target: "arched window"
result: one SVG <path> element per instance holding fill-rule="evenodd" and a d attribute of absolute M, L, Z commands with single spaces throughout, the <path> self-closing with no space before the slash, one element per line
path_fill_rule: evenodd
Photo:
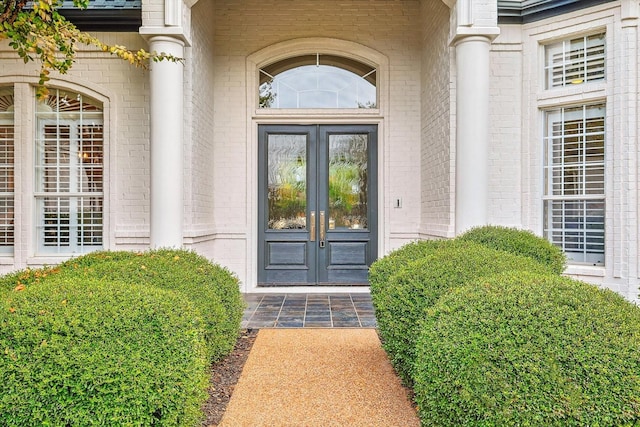
<path fill-rule="evenodd" d="M 77 93 L 54 89 L 46 100 L 38 103 L 36 115 L 37 127 L 35 173 L 38 253 L 62 254 L 83 253 L 102 248 L 103 222 L 103 115 L 101 103 Z"/>
<path fill-rule="evenodd" d="M 259 108 L 278 108 L 285 109 L 308 108 L 337 108 L 341 109 L 356 108 L 377 108 L 377 71 L 375 67 L 347 58 L 338 56 L 317 54 L 292 57 L 260 68 L 259 91 Z"/>

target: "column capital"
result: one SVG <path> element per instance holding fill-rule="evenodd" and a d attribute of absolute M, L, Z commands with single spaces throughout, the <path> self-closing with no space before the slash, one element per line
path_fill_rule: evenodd
<path fill-rule="evenodd" d="M 450 34 L 449 41 L 451 46 L 457 44 L 460 39 L 472 36 L 482 36 L 486 37 L 491 41 L 500 34 L 500 30 L 497 24 L 497 0 L 455 0 L 451 8 L 450 17 Z"/>
<path fill-rule="evenodd" d="M 143 37 L 147 38 L 154 35 L 164 35 L 174 37 L 182 40 L 187 47 L 191 45 L 190 35 L 191 29 L 191 8 L 196 1 L 191 0 L 144 0 L 142 6 L 142 25 L 138 31 Z"/>
<path fill-rule="evenodd" d="M 449 46 L 455 46 L 464 41 L 484 39 L 490 43 L 500 35 L 500 29 L 497 27 L 458 27 L 455 33 L 451 36 Z"/>
<path fill-rule="evenodd" d="M 191 46 L 191 40 L 185 34 L 183 27 L 140 27 L 139 34 L 150 44 L 152 40 L 162 38 L 166 41 L 173 41 L 180 44 L 181 46 L 185 47 Z"/>
<path fill-rule="evenodd" d="M 623 0 L 621 3 L 621 20 L 623 28 L 628 27 L 637 27 L 640 14 L 640 7 L 637 0 Z"/>

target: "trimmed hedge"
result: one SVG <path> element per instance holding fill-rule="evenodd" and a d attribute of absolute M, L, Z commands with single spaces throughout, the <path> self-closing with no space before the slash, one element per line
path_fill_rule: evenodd
<path fill-rule="evenodd" d="M 532 258 L 544 264 L 548 265 L 551 270 L 558 275 L 563 273 L 566 266 L 566 257 L 562 250 L 547 240 L 536 235 L 529 231 L 499 226 L 484 226 L 471 229 L 457 238 L 458 240 L 475 242 L 496 249 Z"/>
<path fill-rule="evenodd" d="M 529 271 L 543 273 L 551 273 L 547 267 L 532 259 L 493 249 L 473 242 L 455 241 L 447 241 L 439 244 L 437 250 L 427 257 L 408 263 L 385 282 L 371 288 L 372 295 L 379 331 L 384 347 L 401 379 L 409 386 L 412 382 L 412 370 L 415 357 L 415 344 L 420 328 L 420 324 L 426 315 L 426 310 L 430 307 L 445 293 L 474 279 L 507 271 Z"/>
<path fill-rule="evenodd" d="M 590 285 L 554 275 L 541 276 L 523 273 L 509 273 L 477 281 L 473 284 L 455 289 L 445 295 L 429 310 L 419 335 L 415 371 L 415 395 L 423 426 L 471 425 L 476 426 L 627 426 L 640 424 L 640 310 L 617 294 Z"/>
<path fill-rule="evenodd" d="M 207 343 L 212 360 L 217 360 L 231 351 L 238 336 L 244 308 L 244 303 L 240 292 L 238 279 L 227 269 L 212 263 L 194 252 L 183 250 L 162 249 L 139 253 L 122 251 L 112 252 L 97 252 L 67 261 L 56 268 L 57 273 L 71 277 L 95 278 L 125 283 L 145 285 L 178 292 L 192 301 L 200 312 L 205 322 Z"/>
<path fill-rule="evenodd" d="M 21 290 L 8 292 L 0 302 L 0 425 L 10 426 L 59 425 L 133 425 L 192 426 L 197 424 L 201 416 L 200 406 L 206 397 L 208 360 L 202 320 L 195 305 L 184 295 L 150 286 L 54 275 Z"/>
<path fill-rule="evenodd" d="M 39 283 L 47 278 L 50 274 L 58 272 L 57 269 L 49 267 L 42 267 L 44 268 L 34 269 L 29 268 L 6 274 L 7 275 L 0 276 L 0 298 L 11 293 L 16 286 L 29 286 L 36 283 Z"/>
<path fill-rule="evenodd" d="M 377 290 L 385 285 L 388 281 L 390 277 L 411 262 L 424 258 L 432 254 L 441 247 L 451 244 L 451 240 L 424 240 L 422 241 L 415 241 L 407 244 L 391 252 L 386 256 L 375 261 L 371 266 L 369 270 L 369 280 L 372 293 L 378 294 Z"/>

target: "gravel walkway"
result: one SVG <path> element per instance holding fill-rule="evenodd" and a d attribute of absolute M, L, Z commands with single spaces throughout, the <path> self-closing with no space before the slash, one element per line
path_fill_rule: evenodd
<path fill-rule="evenodd" d="M 276 427 L 353 426 L 416 427 L 420 424 L 415 411 L 407 395 L 406 389 L 402 387 L 389 362 L 374 329 L 261 329 L 258 334 L 220 425 L 224 427 L 256 427 L 263 426 Z"/>

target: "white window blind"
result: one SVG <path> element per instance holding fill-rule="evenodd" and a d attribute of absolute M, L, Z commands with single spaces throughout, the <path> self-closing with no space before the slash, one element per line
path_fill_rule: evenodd
<path fill-rule="evenodd" d="M 39 104 L 37 113 L 38 135 L 36 142 L 36 207 L 38 214 L 38 249 L 40 253 L 83 253 L 102 248 L 103 222 L 103 118 L 101 109 L 96 102 L 78 94 L 56 91 L 45 102 Z"/>
<path fill-rule="evenodd" d="M 12 88 L 0 88 L 0 255 L 13 255 L 14 239 L 14 161 L 14 131 L 13 92 Z"/>
<path fill-rule="evenodd" d="M 562 41 L 545 47 L 545 62 L 546 84 L 547 89 L 588 82 L 605 79 L 605 33 L 601 33 Z"/>
<path fill-rule="evenodd" d="M 570 261 L 600 265 L 604 264 L 605 220 L 605 106 L 601 104 L 551 110 L 546 112 L 545 149 L 545 184 L 544 207 L 545 212 L 544 231 L 550 241 L 564 250 Z"/>

